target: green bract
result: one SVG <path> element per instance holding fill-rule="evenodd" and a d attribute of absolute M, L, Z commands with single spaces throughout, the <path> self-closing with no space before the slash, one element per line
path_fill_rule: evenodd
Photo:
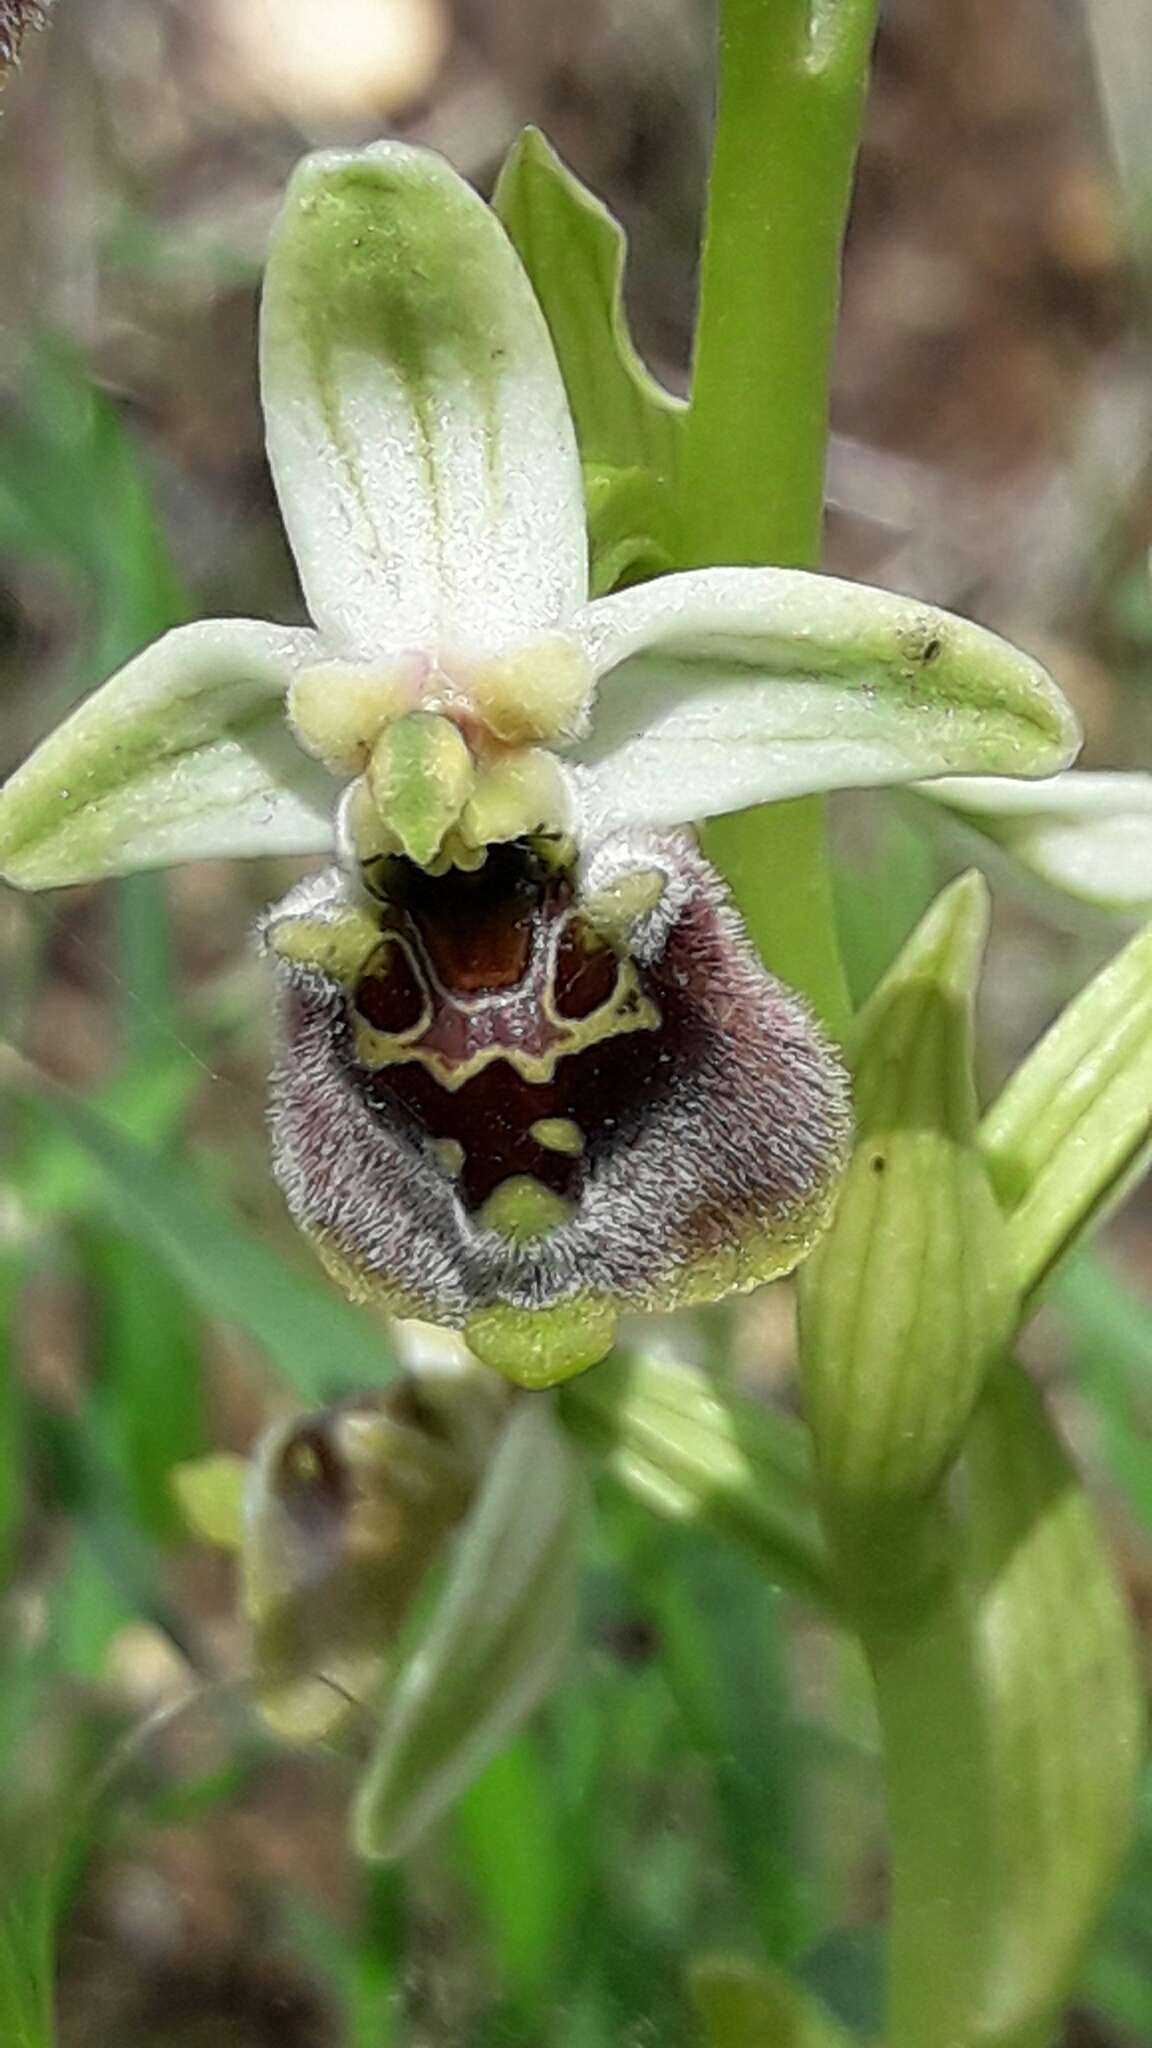
<path fill-rule="evenodd" d="M 209 855 L 361 848 L 389 828 L 388 799 L 358 779 L 387 726 L 415 709 L 456 720 L 476 755 L 480 814 L 491 746 L 545 744 L 556 751 L 578 840 L 613 824 L 679 823 L 802 792 L 954 774 L 1052 775 L 1076 753 L 1076 722 L 1040 667 L 986 631 L 911 600 L 801 572 L 750 568 L 690 571 L 588 603 L 584 506 L 576 436 L 546 319 L 500 221 L 439 156 L 386 142 L 360 152 L 318 154 L 296 172 L 272 243 L 260 344 L 270 460 L 316 633 L 227 620 L 179 629 L 107 682 L 13 777 L 0 797 L 0 864 L 18 886 L 40 887 Z M 501 185 L 501 209 L 538 269 L 540 208 L 576 210 L 593 339 L 583 376 L 570 345 L 569 294 L 544 280 L 544 306 L 558 327 L 585 452 L 596 465 L 606 453 L 590 423 L 606 337 L 618 356 L 613 403 L 629 431 L 612 460 L 634 483 L 594 485 L 613 516 L 618 571 L 660 540 L 645 512 L 646 478 L 664 478 L 677 416 L 625 348 L 618 319 L 619 255 L 609 222 L 562 186 L 540 142 L 529 142 Z M 300 743 L 361 795 L 338 824 L 337 788 L 288 743 L 281 705 Z M 404 843 L 418 850 L 443 836 L 405 816 Z"/>
<path fill-rule="evenodd" d="M 1006 1334 L 1010 1304 L 1002 1253 L 1002 1221 L 977 1141 L 977 1108 L 972 1068 L 972 1007 L 987 923 L 987 892 L 980 878 L 969 874 L 944 893 L 915 932 L 859 1018 L 854 1046 L 857 1143 L 834 1220 L 803 1274 L 801 1333 L 806 1389 L 824 1486 L 840 1509 L 851 1512 L 923 1497 L 956 1454 L 989 1366 Z"/>
<path fill-rule="evenodd" d="M 374 1756 L 359 1794 L 355 1826 L 359 1850 L 371 1859 L 392 1860 L 403 1855 L 504 1745 L 514 1730 L 557 1683 L 572 1652 L 577 1621 L 584 1489 L 580 1470 L 547 1398 L 520 1396 L 503 1430 L 435 1605 L 416 1619 L 414 1634 L 402 1643 L 396 1686 L 387 1699 Z"/>

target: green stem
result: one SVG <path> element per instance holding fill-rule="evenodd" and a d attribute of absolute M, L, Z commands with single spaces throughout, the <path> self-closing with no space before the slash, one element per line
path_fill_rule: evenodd
<path fill-rule="evenodd" d="M 683 427 L 678 567 L 735 562 L 814 566 L 819 560 L 831 352 L 839 290 L 840 258 L 877 0 L 724 0 L 721 11 L 719 102 L 702 265 L 691 406 Z M 704 832 L 705 848 L 724 871 L 768 965 L 807 994 L 832 1028 L 840 1030 L 849 1012 L 823 844 L 823 805 L 810 799 L 717 820 Z"/>
<path fill-rule="evenodd" d="M 937 2042 L 965 2048 L 973 2043 L 973 2001 L 986 1969 L 991 1937 L 993 1851 L 984 1702 L 976 1658 L 969 1598 L 957 1567 L 955 1540 L 944 1505 L 928 1503 L 857 1521 L 832 1509 L 829 1516 L 875 1690 L 884 1754 L 891 1856 L 888 1971 L 889 2006 L 884 2048 L 926 2048 Z"/>
<path fill-rule="evenodd" d="M 829 368 L 839 294 L 841 252 L 877 0 L 726 0 L 721 10 L 719 101 L 701 274 L 691 409 L 683 431 L 681 523 L 683 552 L 697 565 L 739 562 L 812 566 L 819 556 L 828 411 Z"/>

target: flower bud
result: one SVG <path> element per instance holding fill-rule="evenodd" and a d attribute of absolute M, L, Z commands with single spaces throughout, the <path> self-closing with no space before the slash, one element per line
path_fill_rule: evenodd
<path fill-rule="evenodd" d="M 851 1508 L 899 1502 L 926 1492 L 956 1451 L 991 1359 L 1005 1333 L 1008 1299 L 1001 1253 L 1002 1223 L 976 1139 L 977 1109 L 972 1072 L 972 1003 L 987 923 L 987 891 L 980 877 L 969 874 L 940 896 L 862 1012 L 854 1051 L 858 1139 L 832 1225 L 801 1278 L 801 1343 L 808 1407 L 822 1480 L 830 1500 Z"/>
<path fill-rule="evenodd" d="M 265 1720 L 286 1740 L 318 1741 L 335 1731 L 352 1705 L 367 1703 L 378 1689 L 392 1646 L 421 1582 L 451 1528 L 464 1517 L 475 1481 L 468 1463 L 419 1410 L 403 1420 L 405 1399 L 389 1398 L 291 1419 L 268 1432 L 257 1451 L 246 1490 L 242 1560 L 244 1602 L 252 1634 L 257 1689 Z"/>

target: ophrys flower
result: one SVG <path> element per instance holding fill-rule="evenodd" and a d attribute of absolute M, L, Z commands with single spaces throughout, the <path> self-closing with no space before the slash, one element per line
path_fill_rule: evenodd
<path fill-rule="evenodd" d="M 336 851 L 338 865 L 271 913 L 263 930 L 286 983 L 286 1028 L 274 1110 L 277 1166 L 295 1212 L 352 1291 L 461 1326 L 479 1353 L 533 1385 L 564 1376 L 605 1352 L 618 1310 L 709 1299 L 789 1270 L 820 1230 L 847 1136 L 846 1085 L 838 1062 L 798 999 L 762 973 L 685 825 L 759 800 L 947 774 L 1048 775 L 1069 761 L 1077 740 L 1072 714 L 1038 666 L 979 627 L 900 597 L 800 572 L 739 567 L 672 575 L 589 602 L 581 470 L 562 382 L 545 322 L 517 257 L 490 209 L 437 157 L 396 144 L 309 158 L 294 177 L 269 258 L 262 328 L 263 384 L 273 473 L 315 629 L 225 621 L 182 628 L 130 663 L 41 747 L 0 796 L 0 858 L 10 879 L 31 888 L 205 855 Z"/>

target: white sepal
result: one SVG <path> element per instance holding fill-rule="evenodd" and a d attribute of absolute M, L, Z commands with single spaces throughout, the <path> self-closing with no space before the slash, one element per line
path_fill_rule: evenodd
<path fill-rule="evenodd" d="M 550 336 L 518 258 L 494 214 L 440 156 L 391 141 L 358 152 L 324 152 L 305 160 L 292 179 L 273 240 L 265 281 L 261 334 L 262 382 L 271 465 L 310 611 L 337 650 L 363 658 L 407 652 L 492 651 L 559 626 L 586 595 L 586 554 L 580 472 L 574 434 Z"/>
<path fill-rule="evenodd" d="M 312 632 L 243 620 L 221 620 L 179 627 L 137 656 L 85 700 L 0 789 L 0 875 L 21 888 L 51 887 L 201 858 L 328 851 L 333 842 L 333 784 L 324 771 L 300 752 L 284 723 L 284 695 L 297 669 L 316 660 L 320 643 Z"/>
<path fill-rule="evenodd" d="M 1083 902 L 1142 917 L 1152 911 L 1152 774 L 1074 771 L 1037 786 L 1009 778 L 949 779 L 922 784 L 916 792 L 947 808 L 1055 888 Z"/>
<path fill-rule="evenodd" d="M 589 826 L 598 830 L 615 823 L 675 824 L 767 801 L 835 789 L 916 781 L 932 775 L 996 770 L 1027 777 L 1052 775 L 1074 758 L 1080 740 L 1075 718 L 1053 681 L 1037 663 L 984 628 L 920 602 L 862 585 L 791 569 L 723 568 L 668 576 L 590 603 L 572 622 L 601 681 L 592 735 L 570 753 Z"/>

